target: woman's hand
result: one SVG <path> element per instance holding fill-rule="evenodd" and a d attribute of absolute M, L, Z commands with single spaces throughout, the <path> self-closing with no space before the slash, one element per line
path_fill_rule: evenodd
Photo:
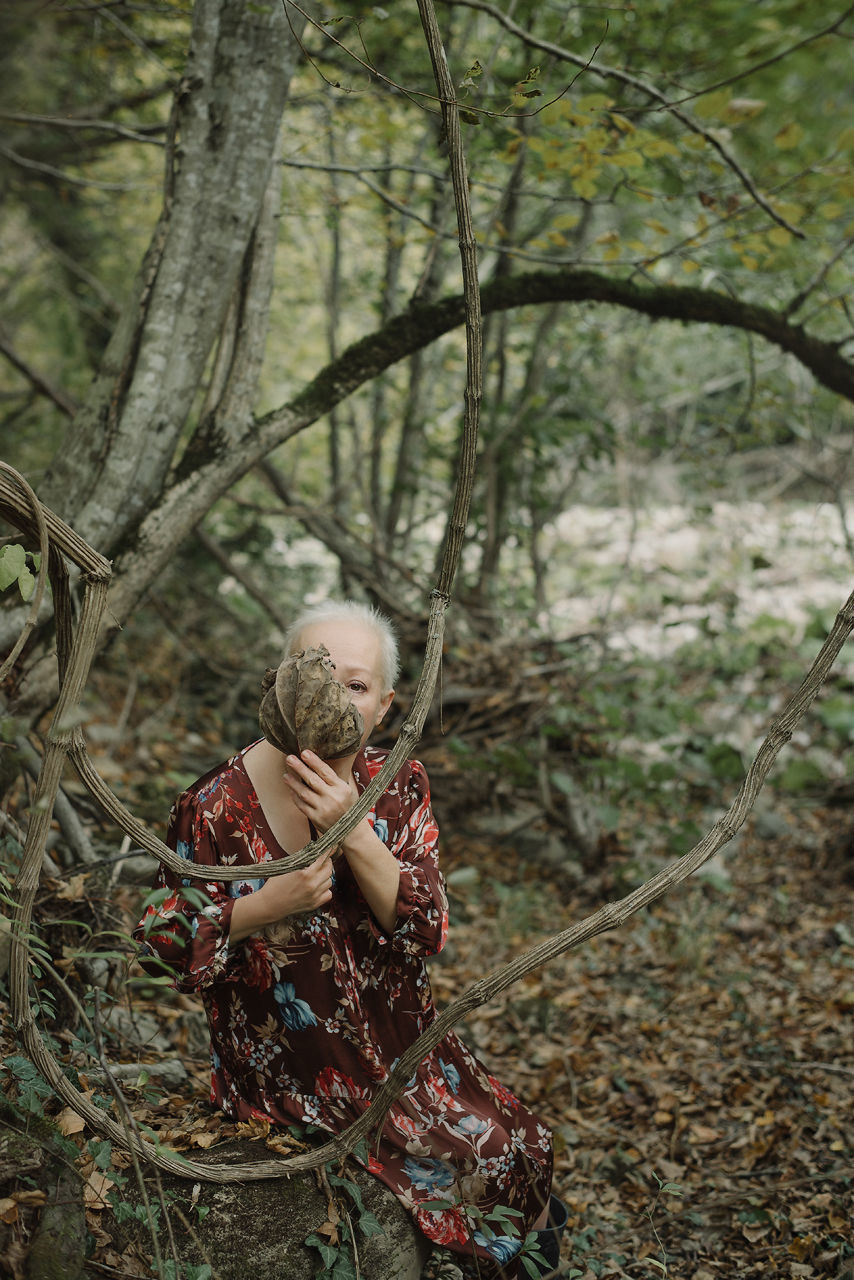
<path fill-rule="evenodd" d="M 279 876 L 269 877 L 261 888 L 250 894 L 236 899 L 232 911 L 229 935 L 230 942 L 235 943 L 269 925 L 293 915 L 317 910 L 332 899 L 332 852 L 328 851 L 311 866 Z"/>
<path fill-rule="evenodd" d="M 286 758 L 288 770 L 284 775 L 284 781 L 290 792 L 296 807 L 313 825 L 317 832 L 324 833 L 350 809 L 358 795 L 352 776 L 345 780 L 336 773 L 334 769 L 313 752 L 305 750 L 300 757 L 289 754 Z"/>

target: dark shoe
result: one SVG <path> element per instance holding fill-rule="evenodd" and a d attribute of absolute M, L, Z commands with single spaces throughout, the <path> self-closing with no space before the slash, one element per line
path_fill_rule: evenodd
<path fill-rule="evenodd" d="M 544 1262 L 534 1263 L 539 1269 L 536 1274 L 541 1277 L 549 1276 L 560 1264 L 560 1241 L 568 1220 L 568 1207 L 552 1194 L 549 1204 L 548 1223 L 546 1228 L 536 1231 L 536 1247 Z M 529 1270 L 520 1261 L 518 1274 L 520 1280 L 531 1280 Z"/>

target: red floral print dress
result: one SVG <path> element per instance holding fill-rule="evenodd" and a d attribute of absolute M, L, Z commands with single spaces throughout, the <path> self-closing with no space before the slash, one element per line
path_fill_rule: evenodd
<path fill-rule="evenodd" d="M 198 991 L 205 1005 L 211 1034 L 212 1101 L 234 1120 L 259 1115 L 280 1124 L 300 1123 L 339 1134 L 362 1113 L 403 1052 L 436 1017 L 424 958 L 440 951 L 447 936 L 447 901 L 437 856 L 438 830 L 432 815 L 426 772 L 418 761 L 405 764 L 369 815 L 374 831 L 401 862 L 396 928 L 387 934 L 373 916 L 344 857 L 336 860 L 332 901 L 313 913 L 288 918 L 262 934 L 229 944 L 229 928 L 234 899 L 257 890 L 264 881 L 251 875 L 252 866 L 286 855 L 273 836 L 239 754 L 203 777 L 179 797 L 170 816 L 168 843 L 179 855 L 204 866 L 247 866 L 246 880 L 183 880 L 162 867 L 155 885 L 162 891 L 148 907 L 135 932 L 143 964 L 164 961 L 173 969 L 180 991 Z M 498 1205 L 515 1209 L 522 1240 L 550 1196 L 552 1135 L 451 1033 L 428 1055 L 390 1112 L 368 1166 L 403 1202 L 425 1236 L 463 1256 L 476 1253 L 482 1263 L 504 1263 L 519 1249 L 519 1240 L 487 1229 L 460 1204 L 488 1213 Z M 361 792 L 380 769 L 387 753 L 368 747 L 354 762 L 354 777 Z M 191 904 L 182 895 L 188 885 L 207 894 L 209 905 Z M 448 1208 L 425 1208 L 424 1202 L 445 1200 Z"/>

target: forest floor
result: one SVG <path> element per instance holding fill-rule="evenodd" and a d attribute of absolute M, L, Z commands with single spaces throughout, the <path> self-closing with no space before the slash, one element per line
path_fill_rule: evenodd
<path fill-rule="evenodd" d="M 714 873 L 689 881 L 623 927 L 555 960 L 467 1018 L 461 1034 L 499 1077 L 548 1121 L 556 1134 L 556 1190 L 570 1207 L 564 1274 L 710 1280 L 719 1277 L 847 1277 L 854 1266 L 854 952 L 850 835 L 837 810 L 803 806 L 764 808 L 729 856 L 717 855 Z M 511 842 L 449 835 L 443 855 L 452 895 L 452 942 L 430 969 L 437 1002 L 442 1008 L 490 969 L 619 895 L 621 869 L 630 847 L 613 843 L 579 887 L 559 871 L 520 860 Z M 141 1074 L 126 1089 L 137 1124 L 174 1149 L 191 1152 L 237 1135 L 272 1141 L 265 1128 L 229 1125 L 208 1107 L 206 1056 L 200 1014 L 190 998 L 165 994 L 156 1000 L 133 998 L 135 1028 L 120 1020 L 110 1047 L 110 1058 L 142 1062 L 180 1061 L 189 1074 L 168 1090 Z M 102 1198 L 128 1159 L 82 1130 L 78 1118 L 66 1110 L 54 1118 L 77 1146 L 101 1274 L 150 1275 L 134 1251 L 119 1256 L 100 1227 Z M 58 884 L 52 911 L 87 899 L 85 882 Z M 112 896 L 128 924 L 138 907 L 139 892 L 123 888 Z M 7 1222 L 26 1212 L 24 1202 L 0 1201 Z M 13 1056 L 14 1044 L 5 1024 L 0 1050 Z M 70 1061 L 71 1034 L 60 1035 L 61 1056 Z"/>
<path fill-rule="evenodd" d="M 563 1264 L 566 1276 L 728 1280 L 732 1277 L 819 1277 L 854 1280 L 854 834 L 850 812 L 854 766 L 854 664 L 848 644 L 819 700 L 780 761 L 742 832 L 692 878 L 619 928 L 553 960 L 465 1019 L 460 1032 L 491 1069 L 554 1128 L 557 1190 L 570 1209 Z M 815 546 L 798 541 L 777 557 L 729 521 L 726 546 L 702 544 L 703 570 L 679 563 L 681 605 L 674 604 L 675 574 L 623 563 L 619 598 L 603 562 L 601 618 L 621 630 L 622 644 L 584 633 L 526 646 L 472 641 L 447 654 L 442 687 L 443 714 L 432 717 L 418 749 L 431 776 L 452 905 L 452 939 L 430 968 L 438 1006 L 444 1007 L 490 970 L 622 896 L 690 847 L 719 817 L 784 697 L 796 687 L 830 625 L 841 563 L 834 552 L 802 618 L 786 615 L 789 572 L 820 578 Z M 92 675 L 86 730 L 98 768 L 131 808 L 159 831 L 173 794 L 252 734 L 251 720 L 230 723 L 206 673 L 180 635 L 141 636 L 136 654 L 126 637 Z M 136 1124 L 187 1155 L 238 1135 L 281 1150 L 288 1140 L 257 1127 L 230 1125 L 210 1109 L 204 1016 L 189 996 L 115 983 L 106 1043 L 111 1061 L 133 1064 L 124 1086 Z M 116 862 L 119 840 L 67 780 L 104 865 L 74 868 L 39 888 L 38 913 L 56 965 L 76 982 L 81 925 L 125 935 L 135 922 L 153 865 Z M 0 1003 L 0 1087 L 22 1115 L 53 1115 L 83 1180 L 97 1275 L 150 1276 L 149 1259 L 116 1247 L 104 1228 L 103 1197 L 122 1180 L 134 1191 L 127 1157 L 91 1133 L 31 1074 Z M 44 1194 L 25 1176 L 0 1184 L 0 1239 L 25 1240 Z M 94 1097 L 105 1092 L 86 1062 L 79 1020 L 60 997 L 56 1052 Z M 646 651 L 646 621 L 671 635 L 681 626 L 679 647 Z M 28 791 L 22 782 L 9 807 L 13 822 L 26 823 Z M 23 1280 L 25 1251 L 6 1270 Z M 393 708 L 398 724 L 408 708 L 405 691 Z"/>

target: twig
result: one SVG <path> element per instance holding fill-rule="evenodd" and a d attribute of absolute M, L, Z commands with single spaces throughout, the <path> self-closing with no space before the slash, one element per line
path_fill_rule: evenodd
<path fill-rule="evenodd" d="M 79 178 L 48 164 L 25 157 L 11 149 L 0 144 L 0 155 L 22 168 L 58 179 L 63 183 L 70 186 L 108 191 L 117 191 L 122 192 L 154 189 L 150 184 L 106 182 L 100 180 Z"/>
<path fill-rule="evenodd" d="M 36 584 L 26 618 L 17 641 L 0 667 L 0 683 L 7 676 L 24 647 L 36 623 L 43 597 L 48 573 L 50 545 L 47 524 L 43 510 L 33 490 L 21 475 L 5 463 L 0 462 L 0 472 L 11 478 L 16 485 L 22 490 L 35 524 L 39 543 L 40 561 Z"/>
<path fill-rule="evenodd" d="M 49 399 L 69 418 L 74 418 L 78 407 L 76 401 L 38 372 L 15 350 L 5 335 L 0 332 L 0 351 L 13 366 L 28 380 L 35 390 Z"/>
<path fill-rule="evenodd" d="M 88 835 L 73 806 L 62 788 L 58 788 L 54 808 L 54 812 L 63 834 L 78 862 L 85 865 L 93 864 L 98 859 Z M 32 777 L 37 780 L 42 766 L 42 758 L 25 737 L 18 737 L 15 742 L 15 747 L 25 767 Z"/>
<path fill-rule="evenodd" d="M 121 138 L 145 143 L 161 147 L 166 145 L 152 134 L 164 132 L 164 125 L 139 126 L 150 131 L 144 133 L 111 121 L 88 118 L 33 114 L 34 113 L 0 111 L 0 119 L 29 124 L 43 124 L 62 129 L 86 129 L 112 133 Z"/>

